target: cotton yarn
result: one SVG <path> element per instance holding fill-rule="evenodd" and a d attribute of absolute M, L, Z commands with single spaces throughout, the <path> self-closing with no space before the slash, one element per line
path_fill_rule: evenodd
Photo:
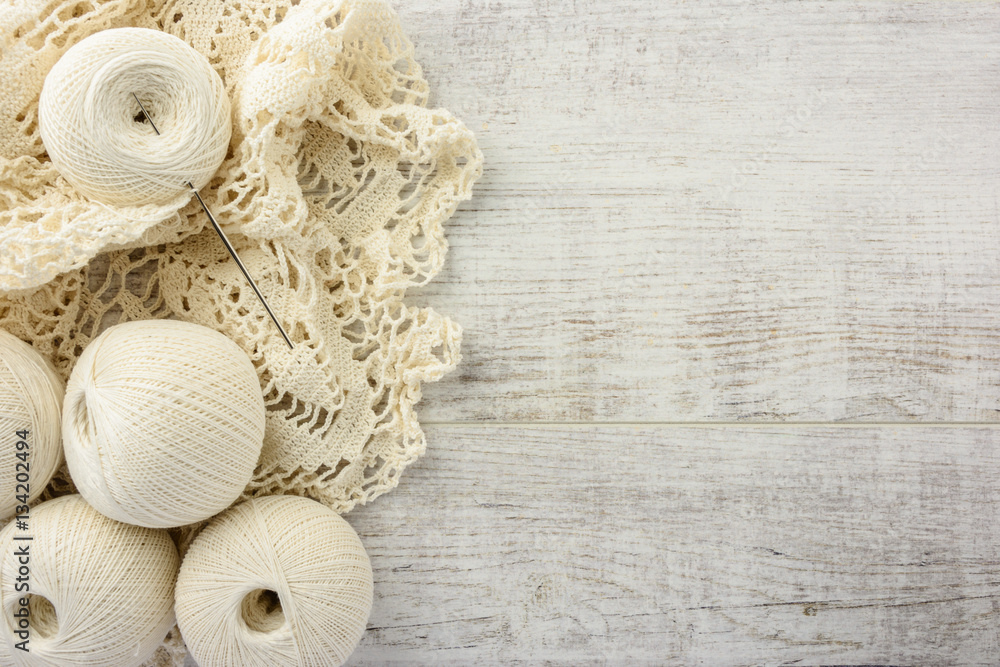
<path fill-rule="evenodd" d="M 39 131 L 48 155 L 65 179 L 87 196 L 110 205 L 133 206 L 164 203 L 191 195 L 189 181 L 198 190 L 208 183 L 226 155 L 231 135 L 230 103 L 222 81 L 205 57 L 176 37 L 160 31 L 141 28 L 117 28 L 94 33 L 68 50 L 46 76 L 39 103 Z M 153 126 L 144 117 L 133 92 L 152 117 Z"/>
<path fill-rule="evenodd" d="M 0 268 L 0 327 L 16 333 L 59 366 L 69 368 L 80 354 L 79 341 L 94 339 L 105 324 L 127 319 L 171 318 L 207 324 L 255 351 L 254 363 L 267 394 L 268 438 L 252 483 L 254 495 L 285 493 L 313 497 L 342 514 L 395 488 L 407 467 L 422 455 L 428 443 L 419 422 L 420 389 L 450 373 L 460 361 L 461 326 L 441 313 L 412 302 L 407 291 L 433 280 L 447 259 L 446 221 L 471 196 L 484 162 L 472 131 L 444 107 L 427 107 L 432 87 L 423 75 L 412 44 L 388 0 L 287 0 L 100 2 L 19 0 L 14 14 L 1 12 L 11 29 L 0 74 L 0 187 L 13 197 L 0 213 Z M 48 160 L 34 120 L 43 80 L 64 53 L 98 31 L 136 25 L 175 34 L 207 57 L 223 79 L 232 104 L 232 151 L 201 195 L 227 230 L 251 273 L 290 331 L 305 332 L 309 342 L 290 353 L 203 215 L 187 215 L 198 207 L 186 199 L 186 209 L 170 208 L 144 226 L 79 193 Z"/>
<path fill-rule="evenodd" d="M 173 320 L 147 320 L 116 325 L 103 333 L 84 350 L 68 381 L 63 412 L 63 440 L 69 470 L 80 493 L 100 512 L 119 521 L 157 528 L 181 526 L 209 518 L 231 505 L 249 483 L 262 448 L 264 432 L 264 403 L 257 374 L 248 356 L 229 338 L 204 326 Z"/>
<path fill-rule="evenodd" d="M 20 530 L 13 521 L 0 532 L 0 603 L 4 619 L 0 623 L 0 664 L 34 666 L 72 665 L 82 667 L 129 667 L 142 664 L 155 651 L 174 624 L 173 592 L 179 561 L 176 547 L 166 532 L 124 524 L 104 517 L 76 494 L 48 501 L 32 509 L 28 531 Z M 21 629 L 14 614 L 20 609 L 20 599 L 29 594 L 28 653 L 13 647 L 26 637 L 14 634 Z M 17 590 L 20 563 L 15 551 L 26 544 L 29 550 L 29 592 Z M 29 534 L 31 541 L 14 539 Z"/>
<path fill-rule="evenodd" d="M 270 496 L 246 501 L 212 521 L 192 543 L 182 563 L 175 594 L 178 625 L 190 652 L 201 667 L 324 667 L 344 664 L 364 632 L 373 601 L 373 582 L 370 561 L 356 533 L 343 518 L 313 500 L 290 496 Z"/>
<path fill-rule="evenodd" d="M 63 461 L 60 429 L 64 384 L 49 362 L 29 345 L 5 331 L 0 330 L 0 521 L 11 517 L 19 505 L 24 505 L 23 490 L 28 489 L 27 499 L 29 503 L 37 499 Z M 27 476 L 27 486 L 18 487 L 21 472 Z M 18 437 L 17 432 L 28 430 L 25 438 Z M 19 447 L 18 441 L 27 444 Z"/>

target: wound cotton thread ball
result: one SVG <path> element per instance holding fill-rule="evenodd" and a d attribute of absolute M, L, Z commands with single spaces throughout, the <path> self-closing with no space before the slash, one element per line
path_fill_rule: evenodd
<path fill-rule="evenodd" d="M 32 508 L 27 532 L 11 522 L 0 533 L 0 633 L 0 664 L 34 666 L 68 665 L 102 667 L 130 667 L 140 665 L 153 654 L 174 624 L 173 591 L 179 564 L 177 549 L 166 532 L 119 523 L 100 514 L 76 494 L 51 500 Z M 27 548 L 27 565 L 17 553 Z M 18 643 L 26 641 L 27 652 L 16 647 Z M 26 580 L 31 590 L 19 588 Z M 31 541 L 15 539 L 31 536 Z M 23 602 L 28 602 L 25 618 Z"/>
<path fill-rule="evenodd" d="M 175 593 L 178 625 L 190 653 L 201 667 L 226 667 L 237 664 L 246 667 L 325 667 L 343 664 L 354 650 L 366 627 L 373 600 L 373 581 L 370 561 L 358 536 L 342 517 L 313 500 L 292 496 L 267 496 L 241 503 L 213 520 L 192 543 L 182 563 Z"/>
<path fill-rule="evenodd" d="M 229 338 L 204 326 L 172 320 L 153 320 L 124 323 L 107 329 L 84 350 L 69 378 L 63 410 L 63 438 L 66 458 L 73 481 L 85 499 L 106 516 L 132 524 L 156 528 L 176 527 L 207 519 L 233 504 L 249 483 L 261 451 L 265 425 L 264 402 L 257 374 L 248 356 Z"/>
<path fill-rule="evenodd" d="M 63 461 L 60 429 L 64 384 L 51 365 L 31 346 L 5 331 L 0 330 L 0 458 L 4 463 L 0 468 L 0 521 L 10 518 L 18 508 L 36 500 Z"/>
<path fill-rule="evenodd" d="M 187 200 L 191 194 L 189 181 L 198 191 L 208 183 L 226 156 L 231 136 L 231 108 L 223 82 L 206 58 L 180 39 L 164 32 L 141 28 L 117 28 L 95 33 L 70 48 L 47 74 L 39 100 L 39 132 L 50 159 L 69 183 L 92 199 L 112 205 L 137 206 Z M 157 132 L 144 116 L 136 96 L 154 121 Z"/>

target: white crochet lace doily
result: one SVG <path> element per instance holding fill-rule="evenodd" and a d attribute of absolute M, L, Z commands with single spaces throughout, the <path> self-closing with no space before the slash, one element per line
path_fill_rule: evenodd
<path fill-rule="evenodd" d="M 406 288 L 426 283 L 440 271 L 447 247 L 442 227 L 482 173 L 482 156 L 470 131 L 446 110 L 427 108 L 428 86 L 393 10 L 378 0 L 167 0 L 9 0 L 0 13 L 0 269 L 0 325 L 51 358 L 65 377 L 88 342 L 106 327 L 124 320 L 174 317 L 210 326 L 228 335 L 249 352 L 258 370 L 267 405 L 267 432 L 260 465 L 245 496 L 278 493 L 306 494 L 342 513 L 393 488 L 402 470 L 423 452 L 426 443 L 414 411 L 423 381 L 437 380 L 458 362 L 461 327 L 434 311 L 405 305 Z M 202 196 L 232 238 L 244 262 L 298 343 L 293 352 L 287 348 L 195 202 L 149 223 L 90 201 L 74 191 L 49 163 L 37 129 L 38 100 L 45 74 L 66 50 L 95 31 L 126 26 L 154 28 L 177 35 L 205 55 L 224 80 L 233 108 L 232 150 Z M 183 650 L 175 631 L 154 659 L 157 665 L 183 662 Z M 64 492 L 72 484 L 63 472 L 49 493 Z"/>

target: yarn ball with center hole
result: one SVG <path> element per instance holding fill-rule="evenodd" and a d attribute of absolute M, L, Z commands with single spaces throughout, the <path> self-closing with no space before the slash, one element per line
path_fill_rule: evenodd
<path fill-rule="evenodd" d="M 0 533 L 0 629 L 4 641 L 0 642 L 0 664 L 35 665 L 117 666 L 122 667 L 140 665 L 154 653 L 174 624 L 173 590 L 180 561 L 176 547 L 167 532 L 124 524 L 101 515 L 76 494 L 44 502 L 31 510 L 28 532 L 11 522 Z M 17 648 L 17 643 L 26 641 L 27 652 Z M 26 560 L 20 555 L 25 549 L 29 552 Z"/>
<path fill-rule="evenodd" d="M 267 496 L 241 503 L 213 520 L 193 541 L 183 560 L 175 593 L 178 625 L 191 655 L 201 667 L 220 667 L 237 664 L 247 667 L 317 667 L 344 664 L 364 632 L 373 601 L 373 580 L 370 562 L 359 537 L 343 518 L 314 500 L 292 496 Z"/>
<path fill-rule="evenodd" d="M 29 345 L 7 332 L 0 330 L 0 435 L 0 459 L 4 462 L 0 467 L 0 519 L 10 518 L 18 509 L 37 499 L 63 461 L 60 427 L 64 384 L 49 362 Z"/>
<path fill-rule="evenodd" d="M 47 153 L 63 177 L 81 193 L 105 204 L 123 206 L 161 205 L 175 200 L 181 206 L 191 197 L 189 182 L 198 190 L 208 183 L 226 156 L 231 136 L 230 102 L 221 79 L 206 58 L 177 37 L 163 32 L 141 28 L 117 28 L 95 33 L 70 48 L 47 74 L 39 100 L 39 131 Z M 142 107 L 150 114 L 146 119 Z"/>
<path fill-rule="evenodd" d="M 236 501 L 251 479 L 262 448 L 265 425 L 265 408 L 257 373 L 248 356 L 229 338 L 204 326 L 173 320 L 150 320 L 119 324 L 105 331 L 86 347 L 68 379 L 63 411 L 63 438 L 66 458 L 73 481 L 85 499 L 106 516 L 125 522 L 155 528 L 177 527 L 208 519 Z"/>

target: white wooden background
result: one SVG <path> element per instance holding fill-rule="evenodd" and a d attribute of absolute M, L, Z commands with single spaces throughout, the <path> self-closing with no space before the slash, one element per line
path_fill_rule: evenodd
<path fill-rule="evenodd" d="M 398 0 L 397 6 L 434 90 L 433 103 L 448 107 L 476 130 L 487 162 L 476 196 L 450 222 L 447 271 L 411 300 L 431 305 L 465 325 L 464 361 L 458 372 L 426 391 L 420 409 L 430 448 L 392 493 L 348 515 L 373 557 L 376 605 L 353 664 L 865 664 L 996 665 L 1000 659 L 1000 384 L 1000 5 L 982 2 L 767 2 L 755 0 Z"/>

